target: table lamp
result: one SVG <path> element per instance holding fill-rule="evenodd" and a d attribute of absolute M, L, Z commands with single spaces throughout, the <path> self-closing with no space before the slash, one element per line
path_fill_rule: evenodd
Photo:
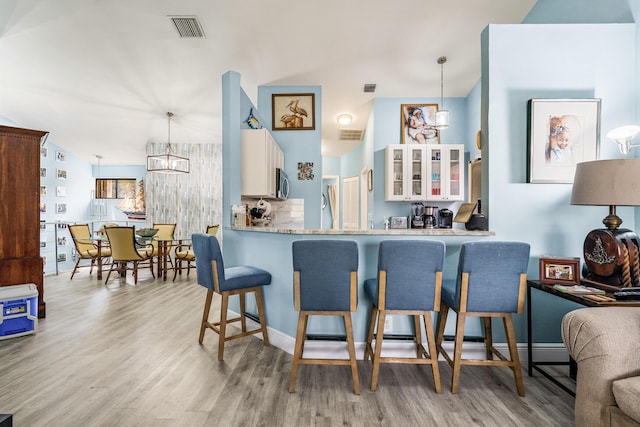
<path fill-rule="evenodd" d="M 635 232 L 628 229 L 619 228 L 623 221 L 616 214 L 616 206 L 640 206 L 640 159 L 622 159 L 600 160 L 577 163 L 571 199 L 571 205 L 584 205 L 609 206 L 609 214 L 602 220 L 607 229 L 596 229 L 588 233 L 583 245 L 584 259 L 587 269 L 584 280 L 607 290 L 616 290 L 621 287 L 640 286 L 640 257 L 639 252 L 640 240 Z"/>

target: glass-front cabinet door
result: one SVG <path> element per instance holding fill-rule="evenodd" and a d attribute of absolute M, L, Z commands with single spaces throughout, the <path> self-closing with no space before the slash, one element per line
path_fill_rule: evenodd
<path fill-rule="evenodd" d="M 426 149 L 424 145 L 410 144 L 395 144 L 386 146 L 386 177 L 385 200 L 392 201 L 426 200 L 425 194 L 426 184 L 426 168 L 425 157 Z"/>
<path fill-rule="evenodd" d="M 427 166 L 427 176 L 426 199 L 432 201 L 455 201 L 464 200 L 464 145 L 460 144 L 430 144 L 426 146 Z"/>

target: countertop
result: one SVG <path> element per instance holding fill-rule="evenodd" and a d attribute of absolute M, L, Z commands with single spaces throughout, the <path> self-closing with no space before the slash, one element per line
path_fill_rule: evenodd
<path fill-rule="evenodd" d="M 293 229 L 265 226 L 237 227 L 229 226 L 224 229 L 240 231 L 268 233 L 303 235 L 396 235 L 419 236 L 492 236 L 496 233 L 492 231 L 470 231 L 463 229 L 446 229 L 442 228 L 426 229 L 392 229 L 388 230 L 380 229 L 368 229 L 364 230 L 358 229 Z"/>

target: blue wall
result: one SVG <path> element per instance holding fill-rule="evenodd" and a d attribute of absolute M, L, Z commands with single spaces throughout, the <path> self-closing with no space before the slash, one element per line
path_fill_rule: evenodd
<path fill-rule="evenodd" d="M 602 133 L 621 124 L 637 122 L 634 112 L 636 97 L 634 57 L 635 48 L 635 26 L 630 24 L 597 24 L 557 25 L 490 25 L 482 34 L 483 63 L 482 74 L 482 127 L 488 138 L 482 149 L 483 175 L 490 185 L 483 187 L 483 200 L 486 207 L 490 229 L 496 232 L 496 239 L 527 241 L 531 244 L 530 278 L 538 278 L 538 258 L 543 255 L 581 256 L 584 237 L 592 229 L 601 227 L 601 220 L 608 212 L 607 208 L 570 205 L 571 184 L 526 184 L 527 140 L 527 101 L 532 98 L 602 98 Z M 547 342 L 560 341 L 560 319 L 567 309 L 557 298 L 534 294 L 534 306 L 546 307 L 533 318 L 537 321 L 541 319 L 553 326 L 540 330 L 540 339 Z M 620 157 L 614 144 L 602 137 L 600 147 L 600 159 Z M 635 222 L 634 208 L 619 208 L 618 213 L 630 226 Z M 518 335 L 523 337 L 525 322 L 519 318 Z"/>

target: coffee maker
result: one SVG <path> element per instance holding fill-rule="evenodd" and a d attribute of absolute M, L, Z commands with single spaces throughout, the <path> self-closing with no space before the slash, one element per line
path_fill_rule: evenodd
<path fill-rule="evenodd" d="M 423 203 L 419 203 L 415 202 L 417 203 L 412 203 L 411 227 L 412 228 L 424 228 L 425 224 L 424 223 L 424 211 L 425 207 L 424 207 Z"/>
<path fill-rule="evenodd" d="M 434 206 L 424 206 L 424 228 L 435 228 L 438 226 L 437 217 L 438 208 Z"/>
<path fill-rule="evenodd" d="M 447 209 L 442 209 L 439 211 L 438 228 L 452 228 L 453 213 L 451 210 Z"/>

